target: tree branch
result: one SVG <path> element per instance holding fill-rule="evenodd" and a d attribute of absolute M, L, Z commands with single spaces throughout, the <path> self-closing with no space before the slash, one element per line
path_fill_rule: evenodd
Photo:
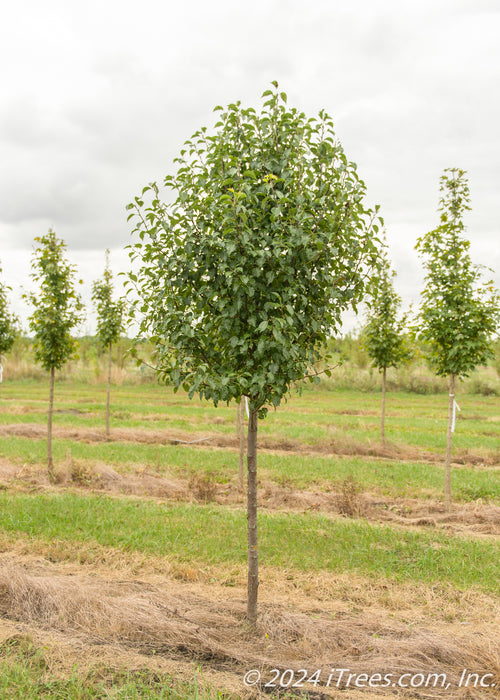
<path fill-rule="evenodd" d="M 343 364 L 340 362 L 332 366 L 328 366 L 324 369 L 311 374 L 305 375 L 301 378 L 297 381 L 299 381 L 318 376 L 329 371 L 331 371 L 341 366 Z"/>

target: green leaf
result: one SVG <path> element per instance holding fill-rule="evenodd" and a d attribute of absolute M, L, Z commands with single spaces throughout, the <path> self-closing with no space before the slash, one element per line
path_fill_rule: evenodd
<path fill-rule="evenodd" d="M 267 405 L 277 406 L 295 381 L 310 373 L 311 364 L 319 359 L 328 329 L 339 329 L 343 311 L 359 302 L 378 253 L 371 213 L 364 204 L 365 189 L 339 145 L 329 116 L 322 112 L 318 120 L 286 106 L 286 93 L 278 93 L 278 82 L 273 80 L 273 90 L 265 90 L 260 111 L 232 102 L 210 131 L 203 126 L 186 143 L 175 163 L 175 172 L 163 179 L 169 193 L 163 198 L 155 188 L 148 203 L 136 198 L 133 253 L 134 271 L 128 275 L 130 293 L 141 297 L 135 308 L 142 310 L 141 331 L 157 339 L 159 375 L 215 403 L 248 394 L 253 407 L 263 416 Z M 180 373 L 174 379 L 172 362 Z"/>

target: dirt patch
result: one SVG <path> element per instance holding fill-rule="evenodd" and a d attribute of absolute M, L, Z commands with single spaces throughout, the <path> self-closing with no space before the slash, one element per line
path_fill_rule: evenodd
<path fill-rule="evenodd" d="M 458 624 L 438 622 L 430 630 L 426 624 L 409 624 L 383 610 L 332 612 L 332 608 L 311 597 L 289 596 L 286 602 L 269 587 L 262 597 L 258 629 L 252 634 L 245 623 L 245 594 L 243 586 L 237 585 L 231 590 L 214 585 L 187 584 L 168 577 L 147 580 L 106 577 L 102 569 L 92 573 L 51 564 L 40 559 L 36 562 L 4 556 L 0 579 L 0 614 L 4 621 L 14 622 L 39 634 L 49 634 L 55 639 L 78 640 L 81 645 L 100 645 L 105 654 L 111 648 L 177 664 L 196 662 L 209 671 L 230 674 L 233 679 L 240 678 L 240 691 L 245 692 L 241 680 L 245 671 L 257 667 L 266 681 L 271 678 L 270 669 L 315 669 L 350 668 L 352 673 L 446 673 L 451 686 L 456 690 L 462 668 L 493 674 L 493 682 L 500 683 L 498 617 L 471 629 Z M 412 690 L 415 698 L 451 697 L 444 689 Z M 456 693 L 452 697 L 496 697 L 471 689 L 468 695 Z M 364 697 L 378 697 L 377 689 L 367 688 Z M 316 688 L 334 698 L 338 688 L 329 693 L 326 688 Z"/>

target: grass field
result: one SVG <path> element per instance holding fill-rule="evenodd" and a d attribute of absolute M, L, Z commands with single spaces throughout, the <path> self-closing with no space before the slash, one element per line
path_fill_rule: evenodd
<path fill-rule="evenodd" d="M 0 650 L 1 698 L 241 698 L 278 696 L 278 688 L 264 686 L 276 668 L 280 674 L 348 668 L 355 674 L 446 674 L 448 687 L 431 687 L 418 677 L 410 688 L 347 683 L 328 688 L 325 679 L 280 690 L 279 697 L 335 697 L 360 698 L 400 696 L 466 698 L 497 697 L 500 687 L 500 542 L 500 401 L 496 396 L 459 395 L 460 412 L 454 438 L 452 484 L 454 509 L 448 514 L 443 505 L 444 474 L 442 460 L 446 437 L 447 395 L 388 394 L 385 446 L 379 441 L 379 394 L 312 389 L 295 396 L 259 424 L 259 525 L 261 578 L 259 630 L 252 636 L 245 625 L 246 530 L 245 495 L 239 490 L 234 406 L 215 407 L 156 385 L 113 387 L 110 441 L 104 435 L 105 386 L 60 381 L 56 388 L 53 449 L 59 483 L 50 485 L 45 472 L 48 383 L 32 381 L 5 382 L 0 389 Z M 458 686 L 464 667 L 479 675 L 490 674 L 488 687 Z M 262 683 L 246 689 L 242 678 L 249 669 L 260 669 Z"/>

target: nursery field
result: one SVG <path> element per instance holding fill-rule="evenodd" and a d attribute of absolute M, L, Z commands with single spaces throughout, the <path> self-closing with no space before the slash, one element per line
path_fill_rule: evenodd
<path fill-rule="evenodd" d="M 447 419 L 447 396 L 395 392 L 387 395 L 386 443 L 380 443 L 380 394 L 315 388 L 296 394 L 259 424 L 259 626 L 255 634 L 246 627 L 246 496 L 238 486 L 238 442 L 235 432 L 236 405 L 216 407 L 156 385 L 112 387 L 111 438 L 106 439 L 104 427 L 105 386 L 64 380 L 56 385 L 53 453 L 58 482 L 50 485 L 46 472 L 47 381 L 8 381 L 0 386 L 0 690 L 1 698 L 336 698 L 494 698 L 500 695 L 500 398 L 460 393 L 452 462 L 453 511 L 444 510 L 444 453 Z"/>

